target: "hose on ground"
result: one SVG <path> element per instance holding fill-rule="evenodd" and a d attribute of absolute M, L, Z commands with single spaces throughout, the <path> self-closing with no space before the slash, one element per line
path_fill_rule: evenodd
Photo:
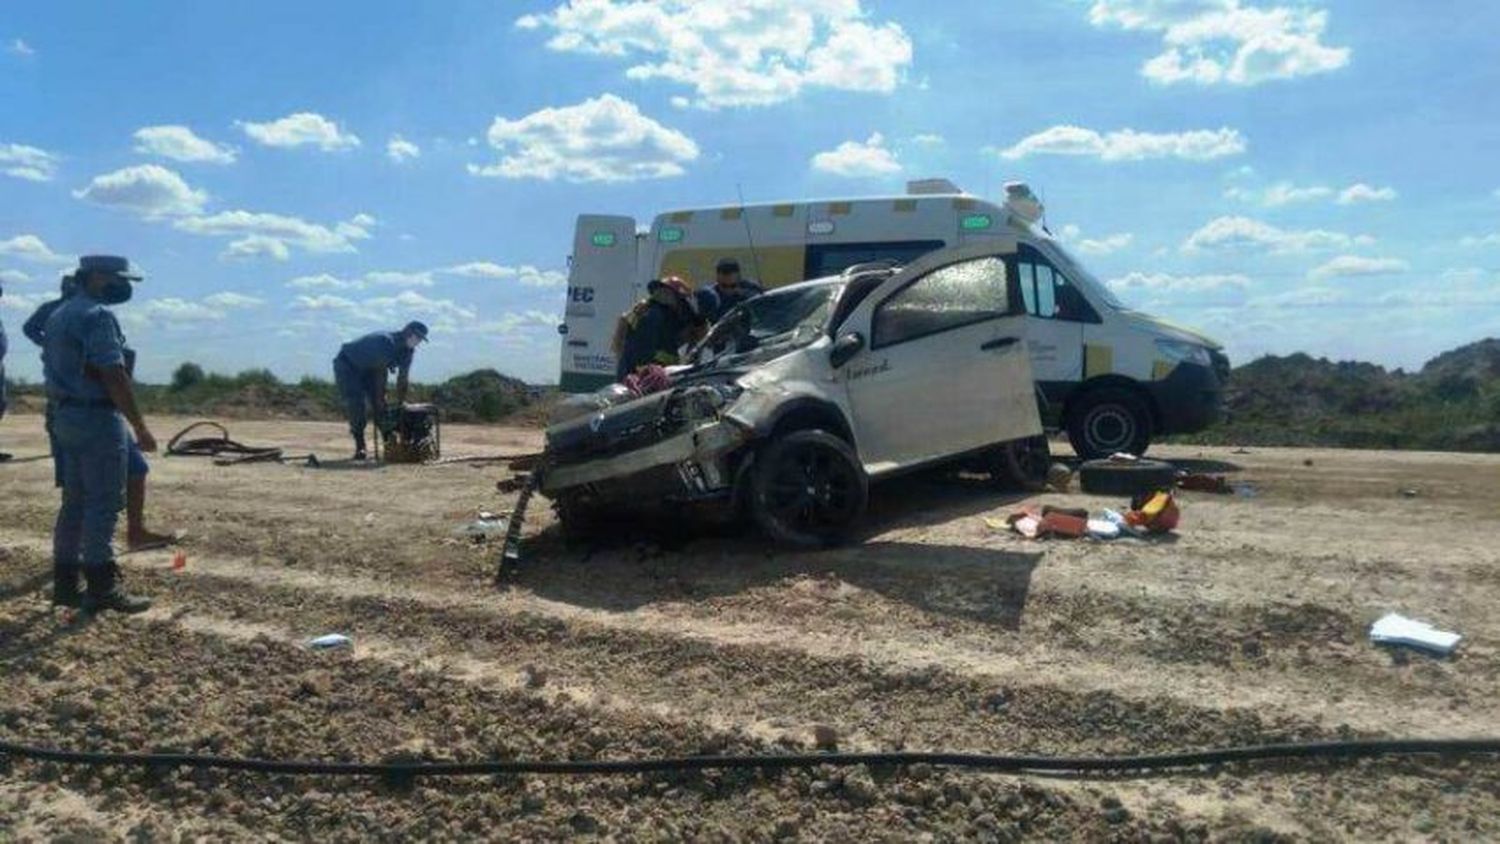
<path fill-rule="evenodd" d="M 181 768 L 212 769 L 295 776 L 379 777 L 400 782 L 416 778 L 509 775 L 619 775 L 679 771 L 726 770 L 781 770 L 836 766 L 908 766 L 918 764 L 991 773 L 1044 773 L 1115 778 L 1216 765 L 1298 760 L 1349 760 L 1387 757 L 1500 755 L 1500 738 L 1473 739 L 1409 739 L 1270 744 L 1156 754 L 1084 757 L 1025 756 L 931 752 L 808 753 L 779 755 L 698 756 L 615 760 L 491 760 L 468 762 L 395 761 L 376 763 L 321 761 L 276 760 L 169 753 L 142 754 L 60 750 L 0 741 L 0 756 L 90 766 L 134 766 L 161 770 Z"/>
<path fill-rule="evenodd" d="M 218 423 L 205 420 L 191 424 L 177 433 L 166 445 L 165 452 L 167 456 L 205 456 L 213 458 L 215 465 L 225 466 L 257 462 L 284 462 L 290 460 L 301 460 L 315 466 L 317 461 L 315 456 L 286 457 L 281 448 L 250 446 L 230 439 L 226 428 Z M 218 436 L 187 439 L 187 435 L 200 428 L 209 428 L 217 430 Z"/>

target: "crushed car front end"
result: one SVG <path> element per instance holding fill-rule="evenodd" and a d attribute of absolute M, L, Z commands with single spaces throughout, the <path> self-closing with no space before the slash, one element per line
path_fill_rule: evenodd
<path fill-rule="evenodd" d="M 681 503 L 730 498 L 739 454 L 753 436 L 753 429 L 731 418 L 726 411 L 742 391 L 728 382 L 682 386 L 593 411 L 560 422 L 547 429 L 545 458 L 540 480 L 540 492 L 556 501 L 614 510 L 637 508 L 659 503 Z"/>

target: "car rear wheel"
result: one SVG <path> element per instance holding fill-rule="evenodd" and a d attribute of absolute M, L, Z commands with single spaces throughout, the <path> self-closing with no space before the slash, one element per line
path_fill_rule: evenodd
<path fill-rule="evenodd" d="M 1074 451 L 1084 460 L 1099 459 L 1123 452 L 1137 456 L 1143 455 L 1149 446 L 1152 432 L 1152 419 L 1149 408 L 1143 398 L 1130 390 L 1118 388 L 1103 388 L 1084 394 L 1070 410 L 1067 421 L 1068 436 Z"/>
<path fill-rule="evenodd" d="M 795 547 L 808 548 L 830 547 L 845 541 L 864 512 L 868 498 L 868 480 L 855 452 L 843 439 L 821 430 L 804 430 L 794 432 L 774 441 L 758 456 L 752 471 L 750 507 L 755 521 L 774 541 Z"/>

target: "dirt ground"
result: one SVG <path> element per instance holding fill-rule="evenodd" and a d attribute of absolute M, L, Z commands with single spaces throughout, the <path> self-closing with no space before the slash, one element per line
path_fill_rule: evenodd
<path fill-rule="evenodd" d="M 329 459 L 321 469 L 275 465 L 217 468 L 203 458 L 154 459 L 148 514 L 154 528 L 185 530 L 186 570 L 172 571 L 170 551 L 122 556 L 131 586 L 157 599 L 150 614 L 70 626 L 48 606 L 48 540 L 56 502 L 39 416 L 14 415 L 0 422 L 0 445 L 21 459 L 0 468 L 0 738 L 40 745 L 116 751 L 169 750 L 302 759 L 626 758 L 698 753 L 812 750 L 815 726 L 832 728 L 842 749 L 1100 754 L 1342 737 L 1476 737 L 1500 733 L 1500 520 L 1500 456 L 1307 450 L 1163 448 L 1161 454 L 1253 486 L 1255 496 L 1184 495 L 1180 534 L 1162 543 L 1029 542 L 989 526 L 1022 500 L 971 479 L 927 475 L 876 486 L 865 541 L 828 553 L 785 553 L 724 529 L 668 538 L 633 537 L 587 549 L 562 543 L 544 501 L 527 517 L 528 559 L 505 591 L 491 584 L 499 544 L 455 534 L 481 509 L 506 511 L 514 500 L 494 491 L 505 470 L 492 465 L 358 467 Z M 1099 781 L 924 770 L 429 780 L 403 790 L 372 781 L 80 768 L 0 759 L 0 840 L 461 839 L 929 840 L 1486 839 L 1500 838 L 1500 763 L 1489 759 L 1314 764 Z M 1369 623 L 1396 610 L 1466 635 L 1460 653 L 1446 661 L 1369 645 Z M 234 422 L 235 438 L 342 458 L 349 448 L 337 423 Z M 447 456 L 530 450 L 537 431 L 451 426 L 444 434 Z M 354 637 L 353 651 L 313 652 L 301 643 L 330 631 Z M 1051 493 L 1041 501 L 1098 508 L 1121 501 Z M 154 420 L 163 441 L 187 420 Z"/>

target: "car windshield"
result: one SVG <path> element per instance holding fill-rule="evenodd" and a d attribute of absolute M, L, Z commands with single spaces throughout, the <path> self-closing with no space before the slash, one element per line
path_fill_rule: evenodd
<path fill-rule="evenodd" d="M 748 352 L 760 347 L 817 335 L 828 320 L 832 306 L 843 286 L 839 284 L 821 284 L 767 293 L 738 306 L 715 325 L 701 345 L 697 357 L 701 361 L 723 354 L 734 354 Z"/>

